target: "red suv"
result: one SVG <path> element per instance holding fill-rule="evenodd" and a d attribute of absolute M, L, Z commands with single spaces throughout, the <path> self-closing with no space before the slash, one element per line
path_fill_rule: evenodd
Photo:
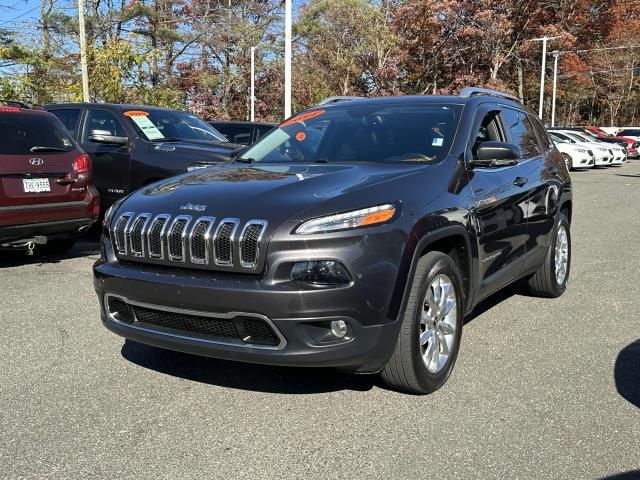
<path fill-rule="evenodd" d="M 88 230 L 97 219 L 100 207 L 98 194 L 92 183 L 91 165 L 89 157 L 78 147 L 59 120 L 53 115 L 39 108 L 18 102 L 0 100 L 0 130 L 3 138 L 0 142 L 0 249 L 22 248 L 31 252 L 38 246 L 51 253 L 60 253 L 72 247 L 78 237 Z"/>

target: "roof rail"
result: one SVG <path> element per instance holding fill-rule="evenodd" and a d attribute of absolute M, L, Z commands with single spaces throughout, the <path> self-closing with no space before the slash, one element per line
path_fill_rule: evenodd
<path fill-rule="evenodd" d="M 346 101 L 356 100 L 365 98 L 366 97 L 352 96 L 333 96 L 324 99 L 317 103 L 315 106 L 323 106 L 337 103 L 341 102 Z"/>
<path fill-rule="evenodd" d="M 520 100 L 516 96 L 506 93 L 495 90 L 475 87 L 466 87 L 462 89 L 459 95 L 460 98 L 469 98 L 473 96 L 482 95 L 492 96 L 512 100 L 520 103 Z"/>
<path fill-rule="evenodd" d="M 15 100 L 1 99 L 0 98 L 0 103 L 15 105 L 21 108 L 28 109 L 32 109 L 36 106 L 35 105 L 25 102 Z"/>

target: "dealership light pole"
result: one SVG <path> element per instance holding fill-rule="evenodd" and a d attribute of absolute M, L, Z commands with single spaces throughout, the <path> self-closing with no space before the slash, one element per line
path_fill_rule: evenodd
<path fill-rule="evenodd" d="M 255 51 L 256 47 L 252 45 L 251 50 L 251 77 L 250 86 L 251 84 L 250 91 L 250 118 L 251 122 L 255 122 Z"/>
<path fill-rule="evenodd" d="M 78 0 L 78 12 L 79 34 L 80 52 L 81 68 L 82 86 L 83 102 L 90 102 L 89 91 L 88 70 L 87 65 L 86 37 L 84 15 L 84 0 Z"/>
<path fill-rule="evenodd" d="M 291 87 L 292 65 L 292 16 L 292 0 L 285 0 L 285 70 L 284 93 L 285 97 L 284 102 L 284 117 L 286 118 L 290 117 L 292 112 L 291 101 Z"/>
<path fill-rule="evenodd" d="M 555 125 L 556 104 L 557 86 L 558 61 L 558 59 L 560 54 L 557 50 L 552 53 L 554 59 L 553 82 L 552 105 L 551 122 L 551 126 L 554 127 Z"/>
<path fill-rule="evenodd" d="M 542 41 L 543 47 L 542 51 L 541 74 L 540 81 L 539 104 L 539 108 L 538 113 L 540 118 L 542 119 L 543 113 L 544 91 L 545 78 L 547 46 L 547 41 L 561 37 L 557 36 L 552 37 L 544 36 L 544 37 L 533 39 L 528 40 L 531 41 Z"/>

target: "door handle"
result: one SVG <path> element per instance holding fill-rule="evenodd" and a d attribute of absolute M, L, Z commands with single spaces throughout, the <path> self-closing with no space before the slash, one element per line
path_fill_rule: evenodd
<path fill-rule="evenodd" d="M 513 183 L 516 186 L 521 187 L 528 183 L 528 178 L 518 176 L 520 177 L 516 177 Z"/>

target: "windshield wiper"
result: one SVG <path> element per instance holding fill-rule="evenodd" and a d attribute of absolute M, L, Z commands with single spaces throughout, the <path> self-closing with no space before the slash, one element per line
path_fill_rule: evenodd
<path fill-rule="evenodd" d="M 166 137 L 162 138 L 158 138 L 150 140 L 149 141 L 153 143 L 172 142 L 180 142 L 183 140 L 182 139 L 175 137 Z"/>
<path fill-rule="evenodd" d="M 65 148 L 56 147 L 48 146 L 34 146 L 30 148 L 30 152 L 48 152 L 46 151 L 53 152 L 67 152 L 71 149 Z"/>
<path fill-rule="evenodd" d="M 243 163 L 254 163 L 256 160 L 253 158 L 246 158 L 238 157 L 233 161 Z"/>

